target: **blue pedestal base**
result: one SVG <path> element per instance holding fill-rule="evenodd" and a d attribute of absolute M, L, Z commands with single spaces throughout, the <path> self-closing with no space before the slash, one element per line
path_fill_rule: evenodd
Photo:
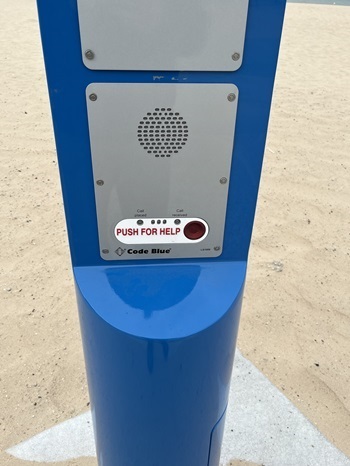
<path fill-rule="evenodd" d="M 74 269 L 88 379 L 94 424 L 99 466 L 218 466 L 221 441 L 237 334 L 246 266 L 246 262 L 227 262 L 189 264 L 132 266 L 128 267 L 79 267 Z"/>

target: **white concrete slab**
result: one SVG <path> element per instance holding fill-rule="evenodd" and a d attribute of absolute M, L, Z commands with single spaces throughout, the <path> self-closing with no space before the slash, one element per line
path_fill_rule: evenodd
<path fill-rule="evenodd" d="M 64 461 L 81 457 L 96 456 L 94 437 L 92 423 L 91 410 L 85 413 L 57 425 L 7 450 L 8 453 L 19 459 L 30 461 L 35 461 L 45 463 Z"/>
<path fill-rule="evenodd" d="M 226 465 L 233 460 L 244 460 L 267 466 L 350 466 L 350 460 L 324 437 L 276 387 L 250 362 L 237 351 L 228 407 L 221 459 L 221 465 Z M 45 463 L 55 462 L 96 455 L 93 434 L 91 412 L 87 412 L 53 427 L 7 450 L 8 453 L 20 459 Z"/>
<path fill-rule="evenodd" d="M 239 459 L 254 462 L 259 465 L 270 466 L 350 466 L 350 460 L 327 440 L 283 394 L 249 361 L 238 352 L 236 354 L 234 372 L 230 392 L 230 399 L 227 414 L 221 460 L 222 465 L 228 464 L 230 459 Z"/>

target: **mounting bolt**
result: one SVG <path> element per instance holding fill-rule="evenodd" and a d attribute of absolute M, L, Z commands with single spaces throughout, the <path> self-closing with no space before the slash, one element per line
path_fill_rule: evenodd
<path fill-rule="evenodd" d="M 222 184 L 226 184 L 228 180 L 227 179 L 226 177 L 222 177 L 220 180 L 221 185 Z"/>
<path fill-rule="evenodd" d="M 93 93 L 89 95 L 89 99 L 92 101 L 96 101 L 97 99 L 97 95 L 94 93 Z"/>
<path fill-rule="evenodd" d="M 221 249 L 221 247 L 219 246 L 217 246 L 215 247 L 214 248 L 215 251 L 220 251 Z"/>
<path fill-rule="evenodd" d="M 233 93 L 230 93 L 227 97 L 228 101 L 231 102 L 235 101 L 236 97 L 237 96 Z"/>
<path fill-rule="evenodd" d="M 102 252 L 104 254 L 108 254 L 109 253 L 109 249 L 103 249 Z"/>
<path fill-rule="evenodd" d="M 232 55 L 232 60 L 237 61 L 240 59 L 240 54 L 236 52 Z"/>
<path fill-rule="evenodd" d="M 86 50 L 85 53 L 85 57 L 89 60 L 93 60 L 95 56 L 94 52 L 93 51 L 89 49 L 90 50 Z"/>
<path fill-rule="evenodd" d="M 102 180 L 97 180 L 96 183 L 98 186 L 103 186 L 104 185 L 104 181 Z"/>
<path fill-rule="evenodd" d="M 137 223 L 139 225 L 143 225 L 144 221 L 143 223 L 143 220 L 138 220 Z"/>

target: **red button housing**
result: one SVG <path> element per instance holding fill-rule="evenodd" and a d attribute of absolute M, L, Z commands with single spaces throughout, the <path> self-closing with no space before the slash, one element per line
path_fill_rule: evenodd
<path fill-rule="evenodd" d="M 206 231 L 206 227 L 205 224 L 199 221 L 192 221 L 187 224 L 184 228 L 184 234 L 188 239 L 193 240 L 197 240 L 201 238 L 205 235 Z"/>

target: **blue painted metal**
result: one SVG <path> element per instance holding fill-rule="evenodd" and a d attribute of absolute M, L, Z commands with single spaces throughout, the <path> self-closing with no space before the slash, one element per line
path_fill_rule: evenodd
<path fill-rule="evenodd" d="M 82 64 L 76 0 L 38 0 L 39 15 L 48 83 L 59 163 L 72 260 L 74 265 L 105 265 L 99 254 L 97 228 L 88 127 L 85 88 L 92 82 L 153 82 L 153 75 L 160 72 L 91 71 Z M 272 94 L 285 4 L 285 0 L 250 0 L 244 58 L 241 68 L 235 72 L 189 72 L 183 73 L 161 72 L 166 83 L 174 76 L 181 82 L 186 79 L 185 83 L 234 83 L 240 91 L 235 139 L 223 253 L 220 257 L 206 260 L 211 261 L 234 260 L 247 260 L 256 204 Z M 124 263 L 120 261 L 111 261 L 110 265 Z M 156 263 L 151 260 L 147 263 Z"/>
<path fill-rule="evenodd" d="M 218 264 L 201 263 L 126 267 L 78 267 L 74 270 L 76 282 L 81 325 L 95 431 L 96 444 L 100 466 L 208 466 L 211 432 L 226 408 L 240 312 L 246 266 L 245 262 L 223 262 Z"/>
<path fill-rule="evenodd" d="M 221 448 L 222 440 L 224 432 L 225 423 L 226 409 L 225 411 L 215 426 L 211 434 L 208 466 L 216 466 L 219 464 L 220 460 Z"/>
<path fill-rule="evenodd" d="M 257 197 L 285 5 L 285 0 L 250 0 L 243 65 L 237 72 L 160 72 L 166 83 L 176 77 L 178 83 L 234 83 L 240 92 L 223 252 L 219 258 L 192 260 L 132 261 L 104 262 L 99 253 L 85 89 L 92 82 L 120 82 L 151 83 L 158 72 L 90 71 L 82 63 L 76 0 L 37 0 L 42 38 L 71 254 L 75 277 L 82 333 L 100 466 L 217 466 L 239 319 L 246 267 Z"/>

